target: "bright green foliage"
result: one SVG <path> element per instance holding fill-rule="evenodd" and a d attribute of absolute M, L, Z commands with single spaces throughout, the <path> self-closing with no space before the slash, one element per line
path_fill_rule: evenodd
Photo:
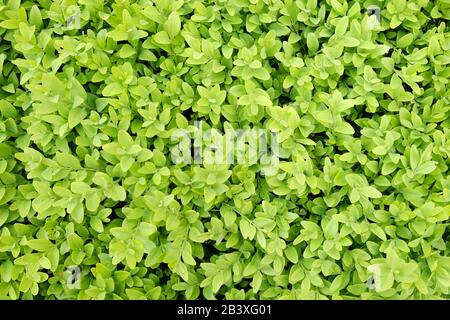
<path fill-rule="evenodd" d="M 138 1 L 64 0 L 0 0 L 0 299 L 14 299 L 396 299 L 450 298 L 450 49 L 450 0 L 325 0 L 142 0 Z M 278 133 L 280 165 L 261 175 L 260 164 L 232 164 L 172 163 L 170 153 L 176 143 L 171 137 L 179 127 L 195 134 L 200 119 L 204 125 L 201 130 L 259 127 Z M 79 267 L 79 282 L 72 286 L 66 272 L 74 266 Z M 380 7 L 380 22 L 365 13 L 371 4 Z"/>

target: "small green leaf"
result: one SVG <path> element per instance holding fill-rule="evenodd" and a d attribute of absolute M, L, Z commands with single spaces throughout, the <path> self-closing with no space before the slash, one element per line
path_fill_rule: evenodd
<path fill-rule="evenodd" d="M 124 89 L 120 83 L 114 82 L 110 84 L 109 84 L 103 89 L 102 94 L 103 95 L 107 97 L 117 96 L 123 92 L 124 92 Z"/>
<path fill-rule="evenodd" d="M 45 251 L 43 252 L 50 250 L 54 246 L 52 242 L 46 239 L 32 239 L 27 241 L 27 246 L 28 246 L 34 250 L 41 251 Z"/>
<path fill-rule="evenodd" d="M 167 35 L 168 34 L 170 38 L 174 38 L 180 31 L 181 27 L 181 22 L 179 17 L 177 13 L 172 11 L 167 19 L 166 26 Z"/>
<path fill-rule="evenodd" d="M 160 31 L 154 35 L 154 41 L 158 44 L 166 45 L 171 43 L 171 41 L 169 35 L 166 31 Z"/>

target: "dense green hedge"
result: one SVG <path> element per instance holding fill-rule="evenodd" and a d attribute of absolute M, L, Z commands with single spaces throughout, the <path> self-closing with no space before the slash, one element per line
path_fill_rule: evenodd
<path fill-rule="evenodd" d="M 450 298 L 450 179 L 448 172 L 450 149 L 450 57 L 450 0 L 401 0 L 373 1 L 329 0 L 144 0 L 140 1 L 68 0 L 0 0 L 0 297 L 16 299 L 301 299 Z M 214 164 L 174 162 L 170 154 L 178 142 L 173 136 L 180 128 L 193 135 L 214 128 L 220 131 L 255 128 L 271 131 L 271 142 L 279 143 L 278 163 L 264 172 L 261 158 L 255 163 Z"/>

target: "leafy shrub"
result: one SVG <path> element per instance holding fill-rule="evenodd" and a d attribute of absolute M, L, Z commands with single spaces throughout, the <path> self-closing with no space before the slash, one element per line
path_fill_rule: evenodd
<path fill-rule="evenodd" d="M 215 299 L 369 299 L 382 298 L 421 299 L 450 297 L 450 260 L 449 253 L 450 179 L 448 172 L 450 149 L 450 59 L 449 0 L 373 0 L 367 1 L 325 0 L 142 0 L 138 1 L 64 0 L 0 0 L 0 297 L 15 299 Z M 171 153 L 177 142 L 172 135 L 181 128 L 193 135 L 211 130 L 262 128 L 271 131 L 278 146 L 279 164 L 263 172 L 261 162 L 227 164 L 172 162 Z M 367 15 L 369 6 L 380 11 Z"/>

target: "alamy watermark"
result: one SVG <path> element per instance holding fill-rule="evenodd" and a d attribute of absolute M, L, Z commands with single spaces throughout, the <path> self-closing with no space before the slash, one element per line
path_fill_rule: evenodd
<path fill-rule="evenodd" d="M 76 5 L 72 5 L 68 6 L 63 9 L 62 23 L 60 22 L 55 24 L 54 26 L 55 28 L 59 28 L 63 31 L 66 31 L 77 30 L 81 28 L 81 16 L 80 18 L 81 12 L 80 7 Z"/>
<path fill-rule="evenodd" d="M 72 289 L 80 289 L 81 279 L 81 271 L 79 267 L 80 266 L 72 265 L 74 266 L 69 266 L 64 273 L 64 280 L 65 278 L 67 288 Z"/>
<path fill-rule="evenodd" d="M 368 21 L 368 25 L 369 29 L 374 30 L 380 28 L 381 24 L 381 20 L 380 7 L 379 7 L 375 5 L 370 5 L 367 9 Z"/>
<path fill-rule="evenodd" d="M 367 285 L 368 289 L 374 289 L 377 291 L 381 289 L 381 273 L 380 266 L 378 265 L 369 265 L 368 268 L 369 277 L 368 277 L 366 285 Z"/>
<path fill-rule="evenodd" d="M 195 129 L 193 135 L 189 130 L 183 129 L 178 129 L 174 131 L 171 137 L 171 142 L 178 142 L 171 150 L 171 159 L 174 164 L 229 164 L 258 165 L 262 174 L 269 175 L 277 169 L 279 164 L 279 151 L 278 134 L 275 132 L 270 132 L 266 129 L 256 128 L 239 129 L 227 128 L 222 132 L 214 128 L 203 130 L 203 125 L 201 121 L 196 121 L 194 125 Z"/>

